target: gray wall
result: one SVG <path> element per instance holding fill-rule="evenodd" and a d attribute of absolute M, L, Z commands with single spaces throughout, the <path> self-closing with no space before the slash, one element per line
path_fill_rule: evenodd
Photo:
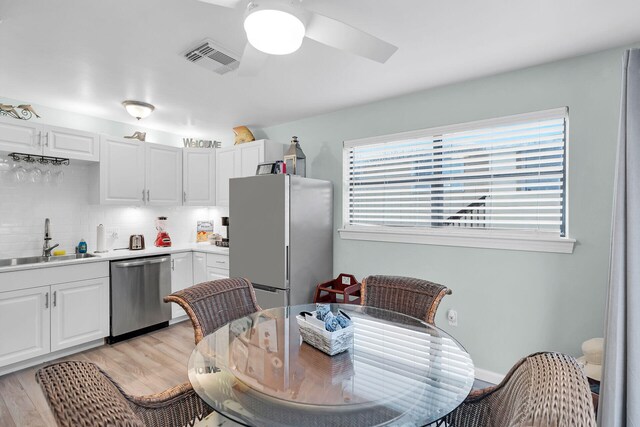
<path fill-rule="evenodd" d="M 336 231 L 334 238 L 334 272 L 354 273 L 359 278 L 372 274 L 392 274 L 418 277 L 441 283 L 453 289 L 454 295 L 444 298 L 435 322 L 459 340 L 471 354 L 477 367 L 504 374 L 519 358 L 536 351 L 551 350 L 580 355 L 580 344 L 586 339 L 603 334 L 603 316 L 607 283 L 613 178 L 619 107 L 622 48 L 589 55 L 420 92 L 264 129 L 256 135 L 285 143 L 296 134 L 308 158 L 308 176 L 333 181 L 335 192 L 335 228 L 342 226 L 342 144 L 345 140 L 470 121 L 566 106 L 570 108 L 569 170 L 569 234 L 578 241 L 573 254 L 559 254 L 342 240 Z M 449 327 L 444 314 L 448 308 L 458 309 L 458 327 Z"/>

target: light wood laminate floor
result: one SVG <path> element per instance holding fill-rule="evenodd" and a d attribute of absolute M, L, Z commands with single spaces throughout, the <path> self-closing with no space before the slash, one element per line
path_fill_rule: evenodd
<path fill-rule="evenodd" d="M 168 328 L 112 345 L 106 345 L 57 360 L 80 360 L 93 362 L 105 371 L 129 393 L 135 395 L 153 394 L 188 381 L 187 369 L 188 359 L 194 347 L 194 336 L 191 322 L 185 321 Z M 47 364 L 42 364 L 0 377 L 0 427 L 24 427 L 57 426 L 39 385 L 35 382 L 35 371 Z M 233 426 L 238 425 L 214 414 L 208 422 L 203 422 L 201 426 Z M 481 388 L 490 384 L 477 381 L 473 388 Z"/>
<path fill-rule="evenodd" d="M 191 322 L 185 321 L 168 328 L 112 345 L 106 345 L 70 356 L 58 360 L 80 360 L 93 362 L 109 374 L 129 393 L 135 395 L 145 395 L 163 391 L 171 387 L 188 381 L 187 368 L 189 356 L 194 347 L 194 335 Z M 0 377 L 0 427 L 24 427 L 57 426 L 39 385 L 35 382 L 35 371 L 47 364 L 42 364 Z"/>

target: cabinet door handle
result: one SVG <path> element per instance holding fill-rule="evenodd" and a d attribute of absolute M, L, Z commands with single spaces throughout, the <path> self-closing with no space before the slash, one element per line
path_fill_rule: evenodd
<path fill-rule="evenodd" d="M 171 265 L 172 271 L 175 271 L 175 259 L 172 259 L 171 261 Z"/>
<path fill-rule="evenodd" d="M 220 264 L 224 264 L 226 263 L 225 261 L 217 260 L 215 262 Z"/>
<path fill-rule="evenodd" d="M 49 292 L 46 292 L 45 295 L 45 309 L 48 309 L 49 307 Z"/>
<path fill-rule="evenodd" d="M 143 188 L 142 193 L 142 200 L 144 204 L 145 202 L 145 191 Z"/>
<path fill-rule="evenodd" d="M 45 136 L 45 141 L 44 145 L 47 147 L 49 147 L 49 132 L 47 132 L 46 134 L 45 132 L 44 138 Z"/>
<path fill-rule="evenodd" d="M 53 294 L 53 307 L 56 307 L 57 305 L 57 291 L 54 291 Z"/>
<path fill-rule="evenodd" d="M 42 131 L 39 131 L 37 136 L 37 140 L 36 145 L 39 147 L 43 146 L 42 145 Z"/>
<path fill-rule="evenodd" d="M 185 190 L 183 193 L 183 202 L 186 203 L 187 201 L 187 194 Z"/>
<path fill-rule="evenodd" d="M 147 190 L 147 203 L 150 203 L 150 192 L 151 191 Z"/>

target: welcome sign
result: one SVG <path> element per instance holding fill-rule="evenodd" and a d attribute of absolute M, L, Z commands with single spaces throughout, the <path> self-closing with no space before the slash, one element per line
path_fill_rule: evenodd
<path fill-rule="evenodd" d="M 183 138 L 183 143 L 185 148 L 221 148 L 221 142 L 213 140 L 198 140 L 191 138 Z"/>

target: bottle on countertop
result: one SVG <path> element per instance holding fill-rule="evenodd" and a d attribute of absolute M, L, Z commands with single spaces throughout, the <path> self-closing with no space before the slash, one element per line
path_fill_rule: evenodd
<path fill-rule="evenodd" d="M 78 245 L 78 253 L 87 253 L 87 244 L 85 240 L 83 239 L 81 239 Z"/>

